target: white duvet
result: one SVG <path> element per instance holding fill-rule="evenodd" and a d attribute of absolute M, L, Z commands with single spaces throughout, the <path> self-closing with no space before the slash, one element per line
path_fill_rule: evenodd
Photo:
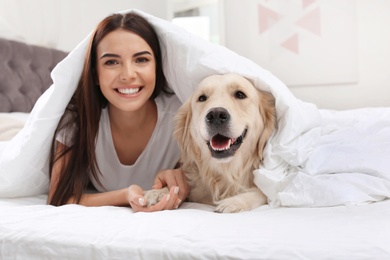
<path fill-rule="evenodd" d="M 213 212 L 213 207 L 195 203 L 185 203 L 177 210 L 164 211 L 151 213 L 133 213 L 131 209 L 126 207 L 86 207 L 78 205 L 69 205 L 58 207 L 46 205 L 46 196 L 42 195 L 29 198 L 7 199 L 0 199 L 0 259 L 32 260 L 53 259 L 105 260 L 110 259 L 165 259 L 169 260 L 210 259 L 236 260 L 241 259 L 270 259 L 287 260 L 304 259 L 327 260 L 331 259 L 344 260 L 380 260 L 390 259 L 390 200 L 359 206 L 342 206 L 315 208 L 273 208 L 265 205 L 251 211 L 234 214 L 219 214 Z"/>
<path fill-rule="evenodd" d="M 187 99 L 200 80 L 209 75 L 234 72 L 243 75 L 253 82 L 257 88 L 270 92 L 275 96 L 279 128 L 266 147 L 264 163 L 254 172 L 256 185 L 268 196 L 270 206 L 328 206 L 363 203 L 383 200 L 390 197 L 390 108 L 371 108 L 340 112 L 317 109 L 315 105 L 303 102 L 293 96 L 285 84 L 272 74 L 251 61 L 232 52 L 226 48 L 209 43 L 168 22 L 139 11 L 138 12 L 149 20 L 155 28 L 159 37 L 163 53 L 164 71 L 170 86 L 182 101 Z M 38 100 L 25 126 L 15 138 L 5 144 L 4 152 L 0 154 L 0 197 L 21 197 L 46 193 L 48 189 L 48 155 L 51 139 L 56 126 L 77 84 L 81 70 L 89 35 L 52 72 L 53 84 Z"/>

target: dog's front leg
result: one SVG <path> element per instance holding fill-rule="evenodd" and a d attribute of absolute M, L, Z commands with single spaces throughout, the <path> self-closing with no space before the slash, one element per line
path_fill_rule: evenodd
<path fill-rule="evenodd" d="M 267 203 L 267 199 L 265 195 L 257 188 L 250 188 L 246 192 L 221 200 L 216 203 L 216 207 L 215 212 L 224 213 L 233 213 L 251 210 Z"/>

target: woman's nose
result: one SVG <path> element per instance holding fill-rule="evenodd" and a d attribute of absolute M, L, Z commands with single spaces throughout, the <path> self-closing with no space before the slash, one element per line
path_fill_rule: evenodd
<path fill-rule="evenodd" d="M 121 80 L 128 80 L 133 79 L 135 78 L 137 73 L 136 74 L 136 69 L 130 64 L 125 64 L 123 67 L 121 74 Z"/>

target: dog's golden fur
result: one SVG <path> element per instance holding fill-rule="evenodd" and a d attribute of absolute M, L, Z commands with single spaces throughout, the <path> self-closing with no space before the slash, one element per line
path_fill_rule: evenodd
<path fill-rule="evenodd" d="M 190 98 L 179 110 L 176 118 L 175 135 L 181 149 L 182 168 L 188 179 L 191 189 L 189 196 L 190 201 L 215 205 L 217 212 L 238 212 L 252 209 L 266 203 L 266 197 L 255 185 L 253 181 L 253 170 L 259 168 L 263 157 L 263 150 L 268 140 L 276 128 L 276 115 L 273 95 L 256 89 L 246 78 L 234 74 L 213 75 L 204 79 Z M 211 122 L 216 118 L 221 122 Z M 211 111 L 218 111 L 210 116 Z"/>

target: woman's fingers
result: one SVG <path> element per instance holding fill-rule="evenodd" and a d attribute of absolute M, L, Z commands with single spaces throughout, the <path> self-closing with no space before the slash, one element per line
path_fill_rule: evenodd
<path fill-rule="evenodd" d="M 129 203 L 133 208 L 133 205 L 141 206 L 142 207 L 146 205 L 146 202 L 144 196 L 143 198 L 144 191 L 140 186 L 136 185 L 131 185 L 128 189 L 128 199 Z"/>
<path fill-rule="evenodd" d="M 166 170 L 160 171 L 156 177 L 154 182 L 153 189 L 157 189 L 166 186 L 171 189 L 172 187 L 176 186 L 181 187 L 179 191 L 178 196 L 181 200 L 185 200 L 190 191 L 190 187 L 185 176 L 185 175 L 181 169 L 169 169 L 171 170 Z"/>
<path fill-rule="evenodd" d="M 178 196 L 179 190 L 181 189 L 177 186 L 175 186 L 170 189 L 169 193 L 164 195 L 162 199 L 156 204 L 149 207 L 144 206 L 134 205 L 133 210 L 136 212 L 152 212 L 166 210 L 170 210 L 178 208 L 181 202 L 181 200 Z"/>
<path fill-rule="evenodd" d="M 140 186 L 136 185 L 131 185 L 128 189 L 128 197 L 129 203 L 132 208 L 135 212 L 151 212 L 165 210 L 170 210 L 175 209 L 179 207 L 182 201 L 183 200 L 179 197 L 181 188 L 179 186 L 175 186 L 171 187 L 168 194 L 165 194 L 163 198 L 159 202 L 152 206 L 147 207 L 147 202 L 143 195 L 144 195 L 144 190 Z"/>
<path fill-rule="evenodd" d="M 175 175 L 177 185 L 181 188 L 180 189 L 178 195 L 178 196 L 180 199 L 181 200 L 185 200 L 187 197 L 190 191 L 190 187 L 185 176 L 181 170 L 182 169 L 178 169 L 180 172 L 180 174 Z"/>
<path fill-rule="evenodd" d="M 180 188 L 177 186 L 173 186 L 169 192 L 169 199 L 167 201 L 167 208 L 165 209 L 177 209 L 179 207 L 181 200 L 178 196 L 179 196 Z"/>

